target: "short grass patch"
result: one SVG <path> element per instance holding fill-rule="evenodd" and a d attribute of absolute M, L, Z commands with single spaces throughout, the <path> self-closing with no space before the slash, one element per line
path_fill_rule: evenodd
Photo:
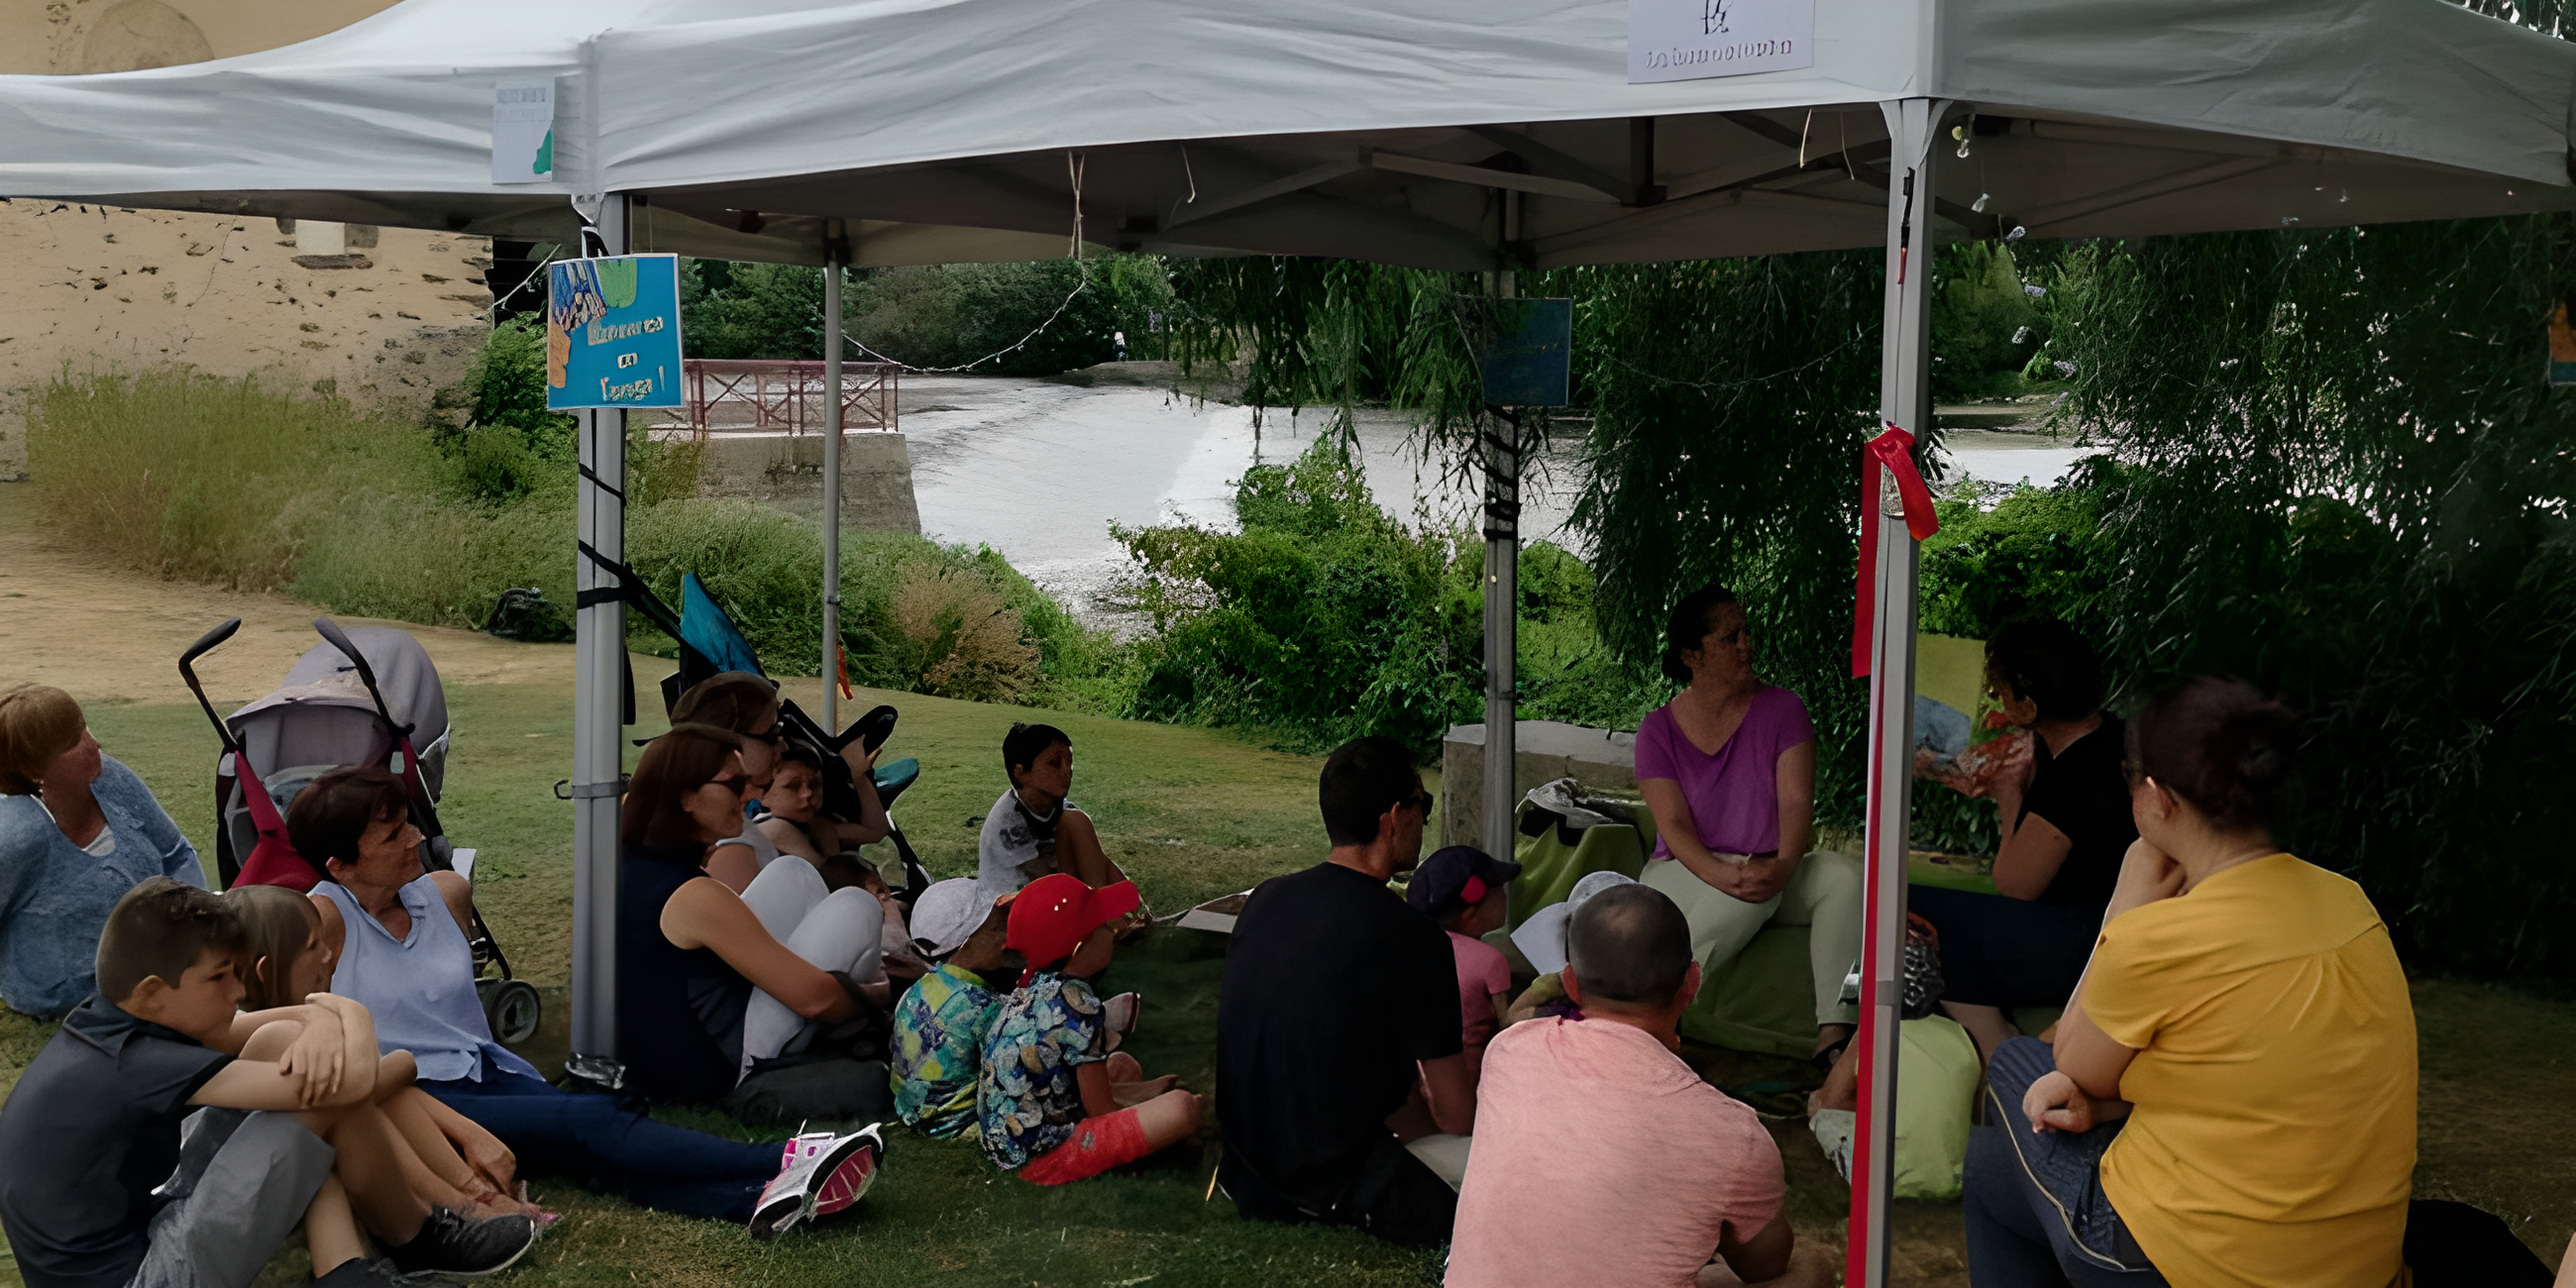
<path fill-rule="evenodd" d="M 738 1228 L 653 1213 L 558 1182 L 538 1192 L 565 1216 L 515 1278 L 528 1283 L 1038 1285 L 1431 1284 L 1441 1275 L 1441 1254 L 1393 1248 L 1352 1232 L 1246 1223 L 1206 1189 L 1215 1163 L 1213 1136 L 1097 1180 L 1050 1191 L 992 1171 L 971 1141 L 935 1142 L 898 1129 L 881 1183 L 854 1213 L 767 1246 L 751 1243 Z M 1066 729 L 1076 746 L 1076 800 L 1094 814 L 1113 855 L 1165 913 L 1314 861 L 1325 848 L 1312 797 L 1318 758 L 1262 748 L 1223 732 L 863 691 L 846 710 L 894 701 L 905 715 L 888 754 L 919 757 L 924 773 L 895 811 L 936 876 L 971 873 L 977 828 L 1004 787 L 997 746 L 1013 720 L 1046 719 Z M 2576 1051 L 2576 1006 L 2484 985 L 2422 979 L 2414 986 L 2424 1054 L 2419 1195 L 2465 1199 L 2502 1215 L 2530 1245 L 2554 1262 L 2576 1226 L 2576 1165 L 2556 1124 Z M 571 771 L 569 688 L 552 680 L 450 685 L 454 733 L 444 814 L 453 837 L 482 851 L 477 894 L 520 973 L 545 988 L 550 1021 L 536 1046 L 560 1051 L 569 939 L 571 845 L 568 809 L 551 791 Z M 1131 1048 L 1152 1072 L 1177 1072 L 1193 1088 L 1212 1091 L 1222 940 L 1163 930 L 1129 948 L 1103 985 L 1146 995 L 1145 1021 Z M 93 699 L 87 709 L 105 748 L 145 777 L 184 831 L 211 855 L 213 738 L 193 706 Z M 1895 1248 L 1901 1283 L 1965 1284 L 1957 1203 L 1900 1203 Z M 1803 1238 L 1836 1239 L 1847 1207 L 1840 1183 L 1802 1129 L 1777 1125 L 1792 1190 L 1789 1210 Z M 52 1028 L 0 1011 L 0 1093 L 49 1037 Z M 1693 1048 L 1694 1061 L 1723 1086 L 1792 1070 L 1796 1064 Z M 672 1112 L 671 1120 L 748 1139 L 760 1138 L 717 1114 Z M 800 703 L 817 706 L 811 679 L 787 682 Z M 638 678 L 649 686 L 659 668 L 638 658 Z M 18 1279 L 0 1249 L 0 1285 Z"/>

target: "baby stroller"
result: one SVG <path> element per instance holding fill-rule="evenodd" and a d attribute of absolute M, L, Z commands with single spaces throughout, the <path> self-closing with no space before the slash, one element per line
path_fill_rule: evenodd
<path fill-rule="evenodd" d="M 412 820 L 425 836 L 421 857 L 429 870 L 451 870 L 472 881 L 475 851 L 453 847 L 436 815 L 451 727 L 436 667 L 416 639 L 399 629 L 376 627 L 345 631 L 325 617 L 313 623 L 323 640 L 299 658 L 276 691 L 220 718 L 192 668 L 195 660 L 232 637 L 241 621 L 232 617 L 200 638 L 180 657 L 179 670 L 216 731 L 223 753 L 216 764 L 217 864 L 222 884 L 277 884 L 308 891 L 322 875 L 292 848 L 283 819 L 296 796 L 321 774 L 353 765 L 381 765 L 402 778 L 412 799 Z M 477 911 L 470 938 L 477 969 L 477 989 L 496 1041 L 514 1045 L 533 1037 L 539 1025 L 541 1001 L 534 987 L 515 978 L 505 955 Z"/>
<path fill-rule="evenodd" d="M 717 674 L 735 671 L 767 676 L 749 642 L 692 571 L 682 574 L 681 609 L 676 613 L 629 567 L 585 550 L 586 554 L 620 581 L 617 595 L 667 634 L 678 646 L 679 668 L 660 683 L 667 713 L 692 686 Z M 822 815 L 846 822 L 860 821 L 861 803 L 850 770 L 839 753 L 854 741 L 872 753 L 891 737 L 899 713 L 891 706 L 876 707 L 836 734 L 824 728 L 792 700 L 781 697 L 778 721 L 780 733 L 814 750 L 824 770 Z M 888 837 L 905 872 L 905 884 L 895 895 L 908 909 L 932 881 L 892 812 L 895 799 L 920 776 L 919 761 L 909 757 L 874 767 L 871 776 L 888 829 Z M 631 706 L 624 722 L 634 723 Z M 625 698 L 634 701 L 630 682 Z"/>

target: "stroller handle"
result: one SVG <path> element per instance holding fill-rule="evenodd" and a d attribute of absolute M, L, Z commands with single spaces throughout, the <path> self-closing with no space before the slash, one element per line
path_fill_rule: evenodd
<path fill-rule="evenodd" d="M 206 632 L 182 653 L 179 664 L 183 671 L 189 671 L 194 660 L 216 647 L 228 641 L 240 629 L 242 618 L 232 617 Z"/>
<path fill-rule="evenodd" d="M 240 617 L 232 617 L 205 633 L 183 653 L 177 664 L 183 679 L 216 731 L 220 743 L 228 753 L 237 753 L 242 750 L 206 695 L 192 665 L 197 658 L 230 639 L 242 625 Z"/>
<path fill-rule="evenodd" d="M 388 725 L 400 728 L 407 734 L 409 727 L 397 726 L 378 689 L 377 682 L 371 667 L 356 644 L 328 617 L 314 619 L 314 629 L 350 661 L 381 715 Z"/>

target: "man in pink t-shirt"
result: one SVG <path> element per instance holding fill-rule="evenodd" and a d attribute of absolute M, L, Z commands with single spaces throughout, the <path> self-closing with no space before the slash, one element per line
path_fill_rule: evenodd
<path fill-rule="evenodd" d="M 1681 1288 L 1737 1282 L 1805 1288 L 1832 1284 L 1835 1257 L 1820 1245 L 1799 1245 L 1783 1212 L 1784 1178 L 1778 1149 L 1752 1109 L 1704 1082 L 1678 1058 L 1677 1021 L 1699 986 L 1687 922 L 1667 895 L 1630 883 L 1596 894 L 1572 918 L 1564 986 L 1584 1018 L 1532 1020 L 1506 1029 L 1492 1040 L 1483 1065 L 1475 1142 L 1460 1193 L 1446 1281 L 1448 1288 L 1508 1288 L 1540 1284 L 1615 1284 L 1630 1288 Z"/>

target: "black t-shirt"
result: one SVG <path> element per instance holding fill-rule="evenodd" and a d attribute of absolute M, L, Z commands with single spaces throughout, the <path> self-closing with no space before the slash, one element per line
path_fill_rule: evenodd
<path fill-rule="evenodd" d="M 671 943 L 659 925 L 663 907 L 681 886 L 706 874 L 694 862 L 696 852 L 658 849 L 638 844 L 627 847 L 619 870 L 616 1020 L 618 1051 L 627 1064 L 629 1085 L 649 1100 L 695 1105 L 719 1101 L 735 1087 L 740 1070 L 743 1026 L 753 986 L 710 948 L 682 949 Z"/>
<path fill-rule="evenodd" d="M 1229 1194 L 1251 1209 L 1293 1207 L 1319 1215 L 1348 1193 L 1372 1151 L 1390 1135 L 1384 1119 L 1405 1103 L 1421 1062 L 1457 1054 L 1464 1048 L 1453 952 L 1442 929 L 1376 880 L 1330 862 L 1262 883 L 1241 912 L 1229 948 L 1221 1001 L 1216 1103 L 1224 1143 L 1223 1178 Z"/>
<path fill-rule="evenodd" d="M 181 1157 L 181 1123 L 193 1109 L 189 1099 L 233 1058 L 165 1027 L 135 1018 L 94 995 L 73 1010 L 23 1074 L 0 1111 L 0 1221 L 28 1288 L 118 1288 L 130 1280 L 144 1258 L 149 1221 L 160 1205 L 151 1192 L 170 1179 Z"/>
<path fill-rule="evenodd" d="M 2044 740 L 2035 738 L 2033 779 L 2023 801 L 2023 817 L 2041 817 L 2071 839 L 2069 854 L 2037 901 L 2098 914 L 2108 907 L 2127 848 L 2138 837 L 2123 768 L 2125 729 L 2120 719 L 2104 714 L 2098 727 L 2070 744 L 2062 754 L 2051 756 Z"/>

